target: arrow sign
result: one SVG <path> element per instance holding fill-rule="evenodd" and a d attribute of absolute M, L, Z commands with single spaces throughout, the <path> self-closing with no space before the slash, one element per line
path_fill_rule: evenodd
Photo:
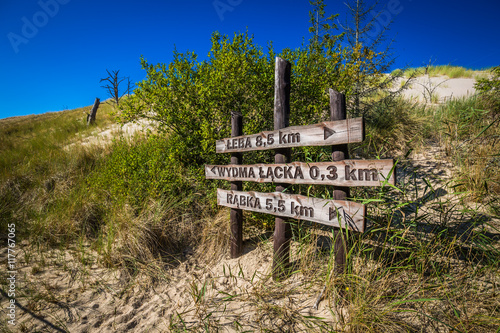
<path fill-rule="evenodd" d="M 324 130 L 324 140 L 328 139 L 331 136 L 336 133 L 335 131 L 327 127 L 325 127 Z"/>
<path fill-rule="evenodd" d="M 321 146 L 342 144 L 358 142 L 362 142 L 364 138 L 364 134 L 363 117 L 343 120 L 324 122 L 313 125 L 289 127 L 280 130 L 272 131 L 267 131 L 256 134 L 223 139 L 216 142 L 216 153 L 222 153 L 239 152 L 259 150 L 263 150 L 305 146 Z"/>
<path fill-rule="evenodd" d="M 347 228 L 355 231 L 364 232 L 365 226 L 365 216 L 366 214 L 365 205 L 350 201 L 321 199 L 299 195 L 294 195 L 277 192 L 269 193 L 232 191 L 217 189 L 217 204 L 237 209 L 251 210 L 251 211 L 311 221 L 331 226 Z"/>
<path fill-rule="evenodd" d="M 391 158 L 383 160 L 346 160 L 334 162 L 323 162 L 309 163 L 297 162 L 282 164 L 227 165 L 205 165 L 205 171 L 206 179 L 221 179 L 232 181 L 273 182 L 295 184 L 311 184 L 341 186 L 381 186 L 386 180 L 388 184 L 395 185 L 394 162 Z"/>

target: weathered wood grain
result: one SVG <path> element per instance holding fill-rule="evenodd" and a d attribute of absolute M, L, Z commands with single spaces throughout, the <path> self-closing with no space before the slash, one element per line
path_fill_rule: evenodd
<path fill-rule="evenodd" d="M 230 240 L 230 252 L 231 258 L 237 258 L 243 253 L 243 213 L 241 209 L 231 209 L 230 216 L 231 242 Z M 241 113 L 236 111 L 231 111 L 231 133 L 232 137 L 240 136 L 243 131 L 243 117 Z M 242 163 L 242 153 L 231 153 L 231 164 L 238 165 Z M 231 190 L 242 191 L 242 181 L 233 180 L 231 183 Z"/>
<path fill-rule="evenodd" d="M 279 57 L 276 57 L 275 70 L 274 117 L 274 130 L 280 134 L 289 126 L 290 110 L 291 65 L 291 63 Z M 273 237 L 273 254 L 272 275 L 274 280 L 278 280 L 286 276 L 290 262 L 290 244 L 292 236 L 291 226 L 286 219 L 280 216 L 275 216 L 275 229 Z M 275 156 L 275 163 L 283 164 L 291 161 L 291 148 L 280 147 L 274 150 Z M 287 183 L 276 183 L 276 192 L 284 192 L 288 187 Z M 292 136 L 292 141 L 296 140 L 296 136 Z M 256 138 L 257 145 L 259 138 Z M 262 139 L 259 143 L 263 144 Z M 282 141 L 282 138 L 277 141 Z"/>
<path fill-rule="evenodd" d="M 217 201 L 219 205 L 262 213 L 266 213 L 279 216 L 311 221 L 331 226 L 337 227 L 348 228 L 355 231 L 364 232 L 365 228 L 365 205 L 345 200 L 332 200 L 288 194 L 277 192 L 269 193 L 232 191 L 217 189 Z"/>
<path fill-rule="evenodd" d="M 335 263 L 334 270 L 338 273 L 344 273 L 347 263 L 347 256 L 349 244 L 346 233 L 341 228 L 334 228 L 334 249 Z M 337 121 L 347 119 L 346 100 L 346 95 L 329 88 L 330 110 L 330 121 Z M 332 146 L 332 153 L 331 155 L 332 161 L 343 161 L 349 158 L 348 144 L 337 144 Z M 346 200 L 346 198 L 350 196 L 350 188 L 347 186 L 334 186 L 332 197 L 335 200 Z"/>

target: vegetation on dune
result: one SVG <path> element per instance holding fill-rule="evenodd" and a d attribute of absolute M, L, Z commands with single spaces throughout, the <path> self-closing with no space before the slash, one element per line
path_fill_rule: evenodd
<path fill-rule="evenodd" d="M 2 157 L 0 161 L 0 217 L 19 223 L 20 236 L 27 236 L 52 235 L 53 238 L 73 239 L 71 232 L 72 228 L 65 230 L 61 228 L 59 233 L 43 226 L 40 234 L 33 229 L 47 215 L 57 216 L 56 210 L 60 207 L 55 203 L 56 193 L 61 199 L 68 195 L 68 190 L 74 192 L 75 185 L 84 181 L 83 176 L 93 168 L 95 156 L 100 154 L 101 149 L 87 149 L 74 145 L 73 149 L 66 149 L 81 138 L 101 129 L 112 123 L 111 108 L 103 104 L 100 111 L 100 121 L 97 127 L 87 127 L 85 118 L 91 107 L 81 108 L 69 111 L 50 113 L 34 116 L 10 118 L 0 121 L 0 153 Z M 66 212 L 68 206 L 62 206 L 60 212 Z M 2 233 L 5 232 L 6 224 L 1 223 Z M 69 223 L 60 219 L 54 219 L 60 223 Z"/>
<path fill-rule="evenodd" d="M 474 78 L 478 76 L 480 77 L 483 75 L 476 71 L 459 66 L 445 65 L 428 65 L 423 67 L 400 69 L 396 69 L 391 72 L 392 75 L 399 75 L 407 77 L 413 77 L 423 75 L 428 75 L 431 77 L 442 76 L 446 76 L 449 78 Z"/>
<path fill-rule="evenodd" d="M 228 215 L 215 204 L 215 188 L 228 186 L 224 181 L 205 181 L 203 164 L 228 164 L 228 156 L 215 153 L 215 140 L 230 136 L 230 113 L 233 109 L 243 113 L 245 134 L 273 129 L 274 65 L 276 55 L 292 62 L 291 125 L 313 124 L 328 119 L 328 87 L 346 93 L 351 116 L 365 115 L 367 131 L 366 142 L 349 146 L 352 156 L 358 158 L 397 158 L 399 178 L 395 187 L 352 188 L 353 200 L 372 200 L 368 212 L 369 229 L 362 235 L 352 235 L 347 272 L 341 275 L 333 274 L 334 258 L 331 246 L 317 247 L 325 235 L 331 245 L 331 230 L 305 221 L 292 221 L 295 267 L 294 274 L 303 274 L 301 290 L 276 282 L 251 280 L 254 289 L 246 294 L 225 295 L 224 302 L 243 299 L 263 313 L 259 329 L 273 331 L 272 318 L 282 318 L 281 329 L 297 331 L 307 326 L 311 331 L 384 332 L 422 331 L 429 328 L 462 332 L 492 332 L 500 326 L 498 215 L 500 191 L 499 128 L 499 67 L 494 68 L 489 78 L 477 79 L 478 95 L 467 99 L 449 101 L 439 106 L 413 103 L 391 94 L 381 82 L 382 72 L 376 65 L 377 52 L 359 45 L 343 48 L 340 35 L 333 35 L 334 25 L 321 26 L 328 31 L 301 48 L 276 53 L 270 44 L 265 53 L 248 33 L 237 33 L 231 38 L 214 32 L 212 46 L 207 59 L 200 62 L 194 52 L 175 53 L 172 63 L 153 65 L 141 59 L 147 78 L 138 84 L 134 94 L 120 101 L 116 116 L 121 123 L 142 119 L 155 120 L 159 127 L 158 133 L 139 135 L 131 139 L 118 138 L 107 145 L 79 146 L 79 137 L 93 134 L 95 127 L 87 127 L 82 109 L 38 116 L 0 120 L 0 219 L 15 223 L 19 241 L 25 239 L 43 250 L 53 246 L 80 249 L 86 243 L 99 254 L 97 261 L 104 265 L 163 282 L 169 281 L 165 267 L 174 267 L 186 259 L 186 249 L 198 249 L 200 257 L 212 262 L 224 255 L 229 238 Z M 212 281 L 192 283 L 193 303 L 200 318 L 187 324 L 179 314 L 170 318 L 170 330 L 221 329 L 215 317 L 220 311 L 220 303 L 205 300 Z M 333 324 L 321 318 L 305 316 L 291 306 L 268 303 L 271 298 L 285 299 L 303 289 L 325 289 L 324 299 L 337 323 Z M 409 156 L 430 148 L 444 147 L 445 158 L 430 169 L 441 173 L 441 162 L 453 163 L 452 178 L 441 181 L 434 174 L 423 172 Z M 245 211 L 246 227 L 261 237 L 271 230 L 274 218 Z M 329 148 L 294 148 L 293 160 L 324 161 L 329 159 Z M 244 164 L 274 161 L 271 150 L 245 154 Z M 293 186 L 293 192 L 325 197 L 331 195 L 326 187 Z M 111 122 L 111 105 L 102 104 L 96 125 L 103 128 Z M 243 190 L 273 191 L 272 185 L 246 182 Z M 453 67 L 431 70 L 452 77 Z M 324 6 L 316 17 L 324 18 Z"/>
<path fill-rule="evenodd" d="M 495 118 L 500 112 L 500 66 L 496 66 L 491 69 L 489 78 L 478 78 L 477 82 L 475 85 L 476 90 L 479 92 L 479 95 L 485 108 L 492 111 L 492 114 Z"/>

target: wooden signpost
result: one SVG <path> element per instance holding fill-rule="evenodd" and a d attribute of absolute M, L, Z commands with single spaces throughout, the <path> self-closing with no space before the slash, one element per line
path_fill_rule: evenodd
<path fill-rule="evenodd" d="M 364 135 L 362 118 L 354 118 L 340 121 L 329 122 L 325 122 L 313 125 L 291 127 L 287 127 L 281 130 L 269 131 L 262 132 L 258 134 L 234 137 L 216 141 L 216 153 L 252 151 L 306 146 L 322 146 L 362 142 Z"/>
<path fill-rule="evenodd" d="M 365 227 L 364 219 L 365 213 L 365 205 L 348 201 L 321 199 L 299 195 L 295 195 L 277 192 L 270 193 L 233 191 L 218 189 L 217 194 L 217 204 L 233 208 L 243 209 L 261 213 L 266 213 L 274 215 L 311 221 L 335 227 L 347 228 L 356 231 L 363 232 Z"/>
<path fill-rule="evenodd" d="M 241 255 L 243 247 L 243 236 L 242 231 L 243 227 L 243 210 L 239 208 L 231 208 L 230 214 L 231 226 L 231 238 L 230 242 L 231 246 L 231 257 L 235 258 Z M 241 113 L 233 111 L 231 115 L 231 133 L 232 137 L 237 137 L 242 135 L 242 121 L 243 117 Z M 242 153 L 231 153 L 231 161 L 232 165 L 239 165 L 242 161 Z M 232 180 L 231 183 L 231 191 L 242 191 L 242 181 Z"/>
<path fill-rule="evenodd" d="M 384 160 L 344 160 L 336 162 L 318 162 L 314 163 L 294 162 L 286 164 L 265 164 L 243 165 L 205 165 L 205 173 L 206 179 L 222 179 L 230 181 L 275 182 L 279 182 L 291 184 L 310 184 L 340 186 L 380 186 L 385 182 L 394 185 L 394 176 L 391 171 L 394 163 L 392 159 Z"/>
<path fill-rule="evenodd" d="M 289 251 L 291 236 L 291 228 L 286 219 L 291 218 L 311 221 L 335 227 L 335 253 L 336 271 L 343 272 L 348 245 L 344 230 L 364 232 L 366 211 L 365 205 L 347 200 L 350 186 L 378 186 L 395 183 L 394 164 L 393 159 L 379 160 L 348 160 L 347 143 L 363 142 L 364 136 L 364 124 L 362 118 L 346 119 L 345 96 L 330 89 L 330 121 L 313 125 L 289 127 L 290 97 L 290 78 L 291 64 L 280 58 L 276 58 L 274 118 L 274 130 L 248 135 L 242 135 L 242 116 L 238 113 L 232 112 L 232 136 L 216 142 L 216 153 L 231 153 L 231 165 L 205 165 L 205 174 L 207 179 L 223 179 L 231 182 L 231 190 L 217 189 L 217 204 L 231 208 L 231 257 L 238 257 L 242 252 L 242 210 L 247 210 L 275 215 L 275 222 L 273 266 L 273 278 L 277 279 L 283 277 L 289 263 Z M 332 145 L 332 162 L 307 163 L 290 161 L 290 148 L 305 146 L 325 146 Z M 332 199 L 323 199 L 284 193 L 289 184 L 307 184 L 328 185 L 334 187 Z M 242 165 L 242 152 L 266 149 L 275 149 L 275 164 Z M 242 181 L 263 182 L 274 182 L 278 185 L 274 193 L 242 192 Z"/>
<path fill-rule="evenodd" d="M 334 269 L 336 273 L 342 273 L 345 271 L 345 267 L 347 263 L 348 243 L 349 238 L 346 232 L 345 232 L 340 228 L 334 228 L 334 248 L 335 264 Z M 330 120 L 333 121 L 343 120 L 347 118 L 345 95 L 335 91 L 333 89 L 329 89 L 330 109 Z M 349 158 L 348 147 L 347 143 L 338 145 L 332 146 L 332 152 L 331 157 L 333 161 L 337 162 L 345 160 Z M 346 200 L 350 195 L 350 188 L 343 186 L 335 186 L 332 194 L 333 200 Z"/>
<path fill-rule="evenodd" d="M 291 64 L 283 59 L 277 57 L 275 65 L 275 74 L 274 123 L 274 130 L 277 131 L 283 130 L 289 126 L 290 110 Z M 287 274 L 289 263 L 289 258 L 290 246 L 292 235 L 291 225 L 282 216 L 275 216 L 275 231 L 273 237 L 273 255 L 272 274 L 274 279 L 279 279 Z M 291 162 L 291 148 L 280 148 L 274 150 L 275 154 L 275 163 L 282 164 Z M 279 193 L 285 192 L 289 186 L 285 183 L 278 182 L 276 185 L 275 191 Z"/>

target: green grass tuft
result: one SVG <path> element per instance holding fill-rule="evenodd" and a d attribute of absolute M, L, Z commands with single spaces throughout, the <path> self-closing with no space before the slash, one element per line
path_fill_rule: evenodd
<path fill-rule="evenodd" d="M 476 71 L 459 66 L 443 65 L 439 65 L 437 66 L 432 66 L 413 68 L 408 68 L 404 70 L 398 69 L 393 70 L 391 74 L 393 75 L 409 77 L 428 75 L 432 77 L 437 76 L 447 76 L 450 78 L 473 78 L 481 74 L 481 72 Z"/>

